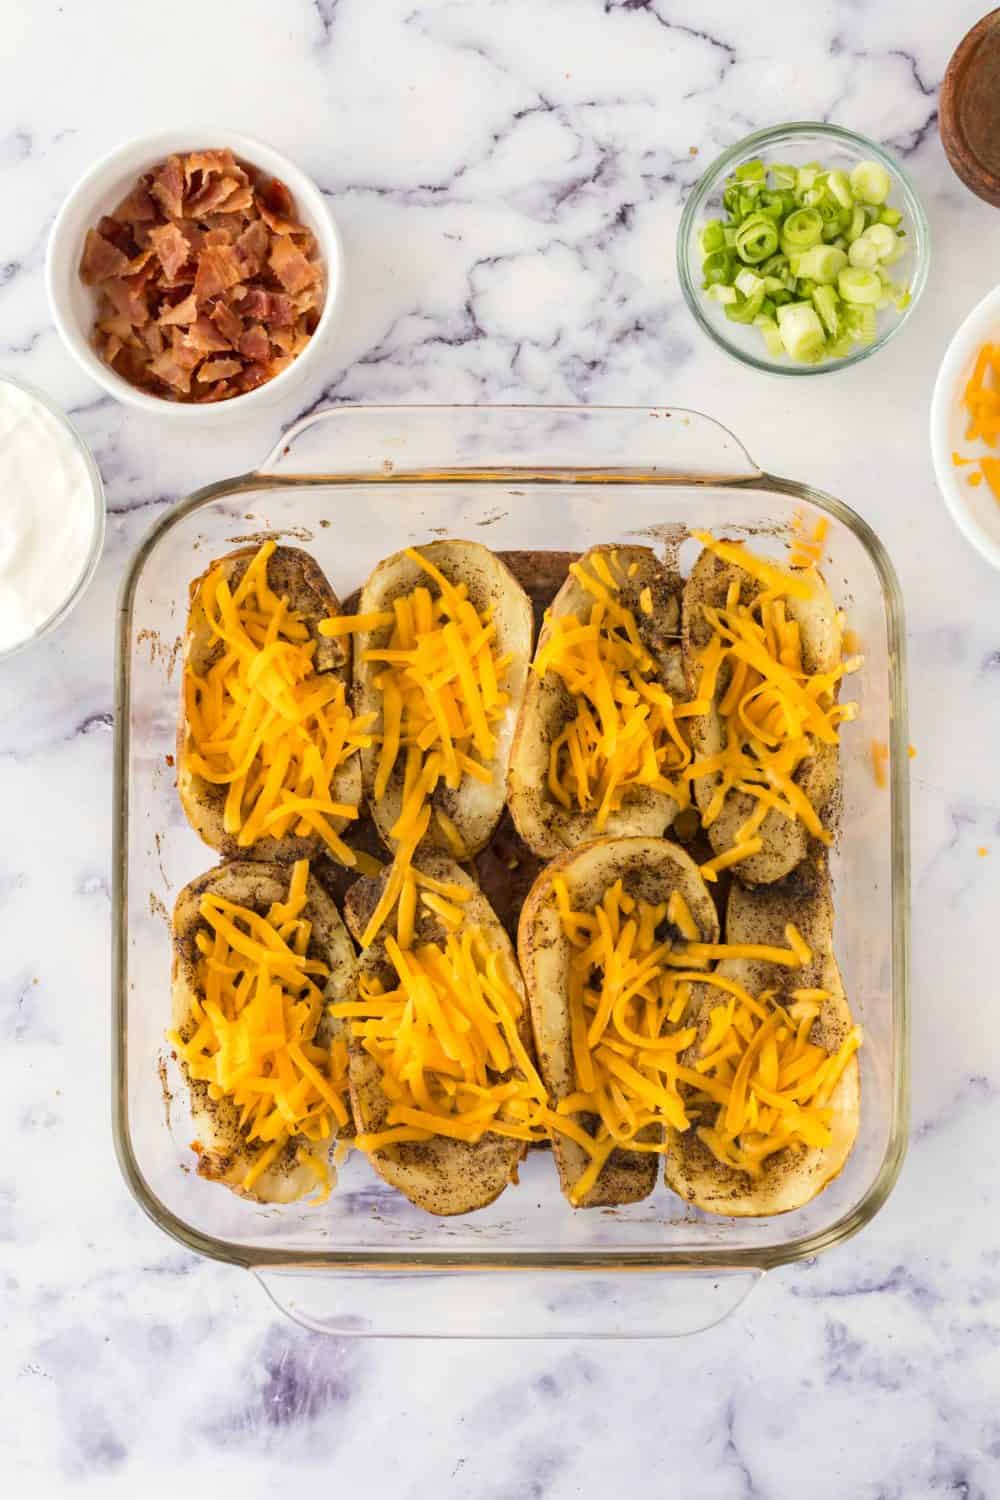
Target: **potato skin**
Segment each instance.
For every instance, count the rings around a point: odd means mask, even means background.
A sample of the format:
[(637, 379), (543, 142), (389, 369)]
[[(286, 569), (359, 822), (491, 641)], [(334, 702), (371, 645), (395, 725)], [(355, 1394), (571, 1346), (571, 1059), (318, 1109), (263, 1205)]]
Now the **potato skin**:
[[(178, 796), (189, 822), (205, 843), (228, 859), (282, 862), (311, 857), (325, 846), (319, 834), (259, 837), (250, 847), (240, 848), (236, 836), (226, 832), (223, 823), (225, 788), (208, 782), (192, 770), (189, 757), (188, 730), (182, 690), (176, 754)], [(341, 612), (340, 602), (314, 559), (302, 549), (279, 546), (268, 560), (268, 584), (277, 594), (286, 596), (305, 621), (316, 644), (315, 661), (317, 671), (334, 673), (350, 686), (350, 638), (326, 638), (317, 633), (321, 620)], [(240, 548), (216, 560), (190, 586), (190, 604), (183, 647), (183, 666), (203, 675), (222, 650), (211, 636), (197, 603), (198, 591), (207, 574), (221, 562), (230, 590), (236, 587), (259, 548), (253, 545)], [(361, 770), (356, 754), (337, 771), (331, 786), (331, 799), (359, 807), (361, 799)], [(337, 832), (346, 825), (346, 820), (334, 818), (329, 821)]]
[[(553, 880), (557, 874), (565, 879), (572, 903), (579, 909), (592, 910), (618, 877), (629, 894), (652, 903), (662, 901), (676, 888), (685, 897), (705, 942), (718, 941), (719, 925), (714, 903), (693, 861), (681, 847), (659, 838), (628, 837), (599, 839), (567, 853), (546, 868), (535, 883), (521, 914), (517, 948), (529, 997), (537, 1060), (551, 1100), (556, 1104), (576, 1089), (567, 998), (570, 951), (551, 898)], [(658, 1169), (656, 1154), (624, 1150), (616, 1149), (580, 1207), (600, 1207), (636, 1201), (648, 1195), (655, 1185)], [(553, 1135), (553, 1151), (564, 1195), (568, 1196), (588, 1165), (588, 1155), (577, 1143), (557, 1133)]]
[[(860, 1110), (860, 1076), (856, 1054), (849, 1062), (830, 1100), (833, 1111), (833, 1143), (825, 1149), (791, 1145), (766, 1160), (759, 1179), (720, 1163), (697, 1136), (694, 1127), (685, 1132), (670, 1131), (665, 1167), (666, 1184), (683, 1199), (705, 1212), (742, 1217), (763, 1217), (792, 1211), (811, 1201), (843, 1168), (856, 1139)], [(854, 1023), (832, 947), (832, 904), (825, 862), (807, 862), (779, 884), (748, 891), (734, 883), (728, 900), (726, 942), (785, 945), (785, 925), (793, 921), (813, 950), (812, 962), (789, 977), (789, 970), (755, 960), (726, 959), (717, 966), (718, 975), (739, 981), (753, 995), (768, 987), (785, 994), (790, 988), (813, 987), (829, 991), (809, 1038), (829, 1052), (837, 1050)], [(694, 986), (685, 1024), (696, 1025), (700, 1037), (682, 1059), (691, 1066), (697, 1057), (701, 1039), (707, 1029), (709, 1011), (719, 1000), (719, 993), (704, 985)]]
[[(430, 801), (452, 820), (464, 842), (462, 858), (470, 858), (487, 845), (504, 811), (507, 764), (531, 658), (533, 621), (531, 601), (504, 562), (482, 544), (460, 540), (443, 540), (421, 545), (416, 549), (452, 583), (466, 583), (471, 602), (480, 611), (492, 607), (499, 652), (513, 656), (505, 681), (511, 702), (495, 730), (497, 745), (491, 782), (485, 785), (466, 776), (455, 791), (439, 783)], [(380, 561), (361, 590), (358, 613), (365, 614), (391, 609), (394, 600), (422, 583), (434, 590), (434, 583), (404, 551)], [(361, 769), (366, 799), (383, 841), (391, 847), (391, 831), (402, 810), (403, 758), (398, 758), (384, 795), (376, 800), (373, 794), (379, 755), (378, 743), (361, 752)], [(381, 665), (364, 661), (364, 652), (387, 646), (392, 626), (357, 633), (354, 656), (354, 693), (357, 713), (375, 713), (374, 734), (382, 734), (383, 697), (373, 683)], [(433, 818), (422, 846), (451, 854), (452, 850)]]
[[(542, 678), (530, 672), (514, 742), (508, 775), (508, 805), (520, 835), (539, 858), (551, 859), (594, 838), (636, 835), (662, 836), (669, 828), (678, 810), (676, 801), (665, 793), (647, 788), (629, 789), (620, 810), (610, 814), (603, 829), (596, 828), (594, 812), (566, 810), (547, 790), (550, 744), (575, 714), (574, 698), (559, 677), (550, 671)], [(634, 612), (643, 644), (660, 666), (659, 680), (677, 699), (687, 697), (679, 640), (679, 579), (669, 573), (650, 548), (603, 545), (591, 549), (579, 560), (584, 567), (593, 556), (617, 553), (622, 569), (636, 569), (619, 593), (623, 603)], [(550, 617), (588, 615), (593, 598), (570, 573), (551, 604)], [(655, 612), (649, 617), (639, 607), (639, 594), (649, 587)], [(540, 651), (552, 636), (551, 625), (544, 624), (536, 648)]]
[[(698, 677), (697, 655), (711, 635), (702, 613), (703, 606), (724, 607), (730, 583), (740, 584), (740, 603), (749, 605), (762, 590), (758, 581), (705, 548), (697, 560), (685, 586), (682, 603), (683, 655), (689, 693), (695, 695)], [(750, 885), (768, 884), (784, 877), (806, 857), (811, 841), (805, 826), (771, 810), (759, 829), (762, 849), (733, 868), (736, 879)], [(819, 574), (812, 574), (816, 587), (810, 600), (787, 599), (787, 615), (799, 621), (805, 666), (812, 672), (830, 671), (841, 659), (841, 632), (833, 599)], [(796, 772), (795, 779), (821, 816), (833, 801), (839, 780), (838, 747), (821, 744)], [(756, 807), (756, 798), (734, 789), (727, 796), (721, 812), (706, 832), (717, 855), (733, 847), (738, 831)], [(710, 757), (725, 748), (725, 727), (716, 707), (728, 684), (728, 670), (723, 669), (710, 713), (688, 720), (695, 757)], [(699, 779), (694, 786), (695, 801), (703, 812), (711, 801), (721, 777), (718, 772)]]
[[(315, 1176), (295, 1160), (295, 1141), (291, 1141), (248, 1191), (241, 1183), (262, 1147), (259, 1141), (251, 1146), (238, 1128), (237, 1110), (230, 1099), (210, 1100), (206, 1083), (191, 1079), (183, 1059), (177, 1060), (190, 1090), (191, 1115), (197, 1133), (198, 1175), (221, 1183), (240, 1195), (262, 1203), (292, 1202), (315, 1186)], [(191, 881), (178, 895), (172, 918), (173, 963), (172, 968), (173, 1025), (185, 1041), (195, 1030), (191, 1001), (198, 995), (196, 933), (203, 924), (199, 910), (201, 896), (210, 892), (265, 915), (273, 902), (287, 899), (292, 867), (277, 863), (238, 861), (223, 864)], [(326, 1002), (343, 999), (351, 984), (356, 961), (353, 945), (335, 904), (310, 873), (304, 914), (313, 924), (310, 952), (331, 968), (324, 992)], [(344, 1023), (330, 1018), (325, 1009), (316, 1034), (325, 1042), (344, 1032)], [(350, 1128), (339, 1133), (350, 1136)]]
[[(418, 1207), (438, 1216), (456, 1216), (487, 1206), (514, 1180), (525, 1151), (525, 1142), (488, 1132), (475, 1144), (439, 1136), (425, 1142), (407, 1142), (368, 1154), (375, 1171)], [(476, 884), (451, 858), (431, 851), (417, 855), (413, 865), (434, 878), (464, 886), (471, 894), (464, 906), (467, 924), (482, 927), (493, 949), (506, 958), (507, 976), (523, 1003), (519, 1031), (530, 1055), (532, 1047), (526, 996), (509, 938)], [(349, 1038), (349, 1080), (354, 1121), (358, 1134), (386, 1129), (390, 1103), (383, 1089), (378, 1064), (355, 1038)], [(352, 933), (360, 939), (388, 877), (387, 872), (378, 878), (357, 880), (346, 897), (345, 914)], [(383, 929), (370, 948), (362, 952), (347, 998), (358, 1000), (362, 979), (377, 978), (390, 987), (398, 981), (386, 951)], [(446, 930), (433, 914), (418, 906), (415, 942), (442, 942)]]

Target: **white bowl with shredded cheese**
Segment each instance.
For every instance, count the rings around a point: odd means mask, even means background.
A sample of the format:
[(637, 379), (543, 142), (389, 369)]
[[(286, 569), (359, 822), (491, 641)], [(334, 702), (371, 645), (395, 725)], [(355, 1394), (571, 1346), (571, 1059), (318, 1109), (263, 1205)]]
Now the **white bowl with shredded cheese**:
[(65, 618), (84, 592), (97, 567), (104, 539), (105, 511), (102, 478), (86, 445), (64, 415), (39, 392), (8, 376), (0, 376), (0, 583), (0, 661), (49, 633)]
[(1000, 450), (967, 436), (970, 415), (962, 396), (982, 346), (1000, 341), (1000, 287), (994, 288), (971, 310), (954, 335), (939, 368), (932, 397), (930, 415), (930, 442), (936, 481), (953, 519), (970, 544), (995, 568), (1000, 569), (1000, 504), (989, 483), (983, 481), (980, 463), (1000, 456)]

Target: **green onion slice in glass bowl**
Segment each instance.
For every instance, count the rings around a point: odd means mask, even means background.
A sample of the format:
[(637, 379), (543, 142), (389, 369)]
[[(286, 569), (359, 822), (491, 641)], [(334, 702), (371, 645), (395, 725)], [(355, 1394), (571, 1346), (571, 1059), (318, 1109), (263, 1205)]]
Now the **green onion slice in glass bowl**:
[(714, 162), (689, 195), (678, 236), (678, 270), (687, 303), (705, 333), (735, 357), (755, 367), (784, 374), (815, 374), (848, 366), (878, 350), (901, 327), (924, 287), (929, 261), (929, 239), (925, 214), (905, 173), (878, 145), (841, 127), (803, 122), (759, 132), (738, 143)]

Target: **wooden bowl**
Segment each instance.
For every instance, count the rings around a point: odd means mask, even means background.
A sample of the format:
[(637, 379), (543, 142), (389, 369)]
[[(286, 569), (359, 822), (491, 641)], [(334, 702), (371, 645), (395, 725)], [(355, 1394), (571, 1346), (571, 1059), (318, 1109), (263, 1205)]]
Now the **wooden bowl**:
[(942, 83), (939, 105), (939, 128), (944, 149), (955, 172), (970, 190), (987, 202), (1000, 207), (1000, 8), (985, 16), (968, 32), (952, 55)]

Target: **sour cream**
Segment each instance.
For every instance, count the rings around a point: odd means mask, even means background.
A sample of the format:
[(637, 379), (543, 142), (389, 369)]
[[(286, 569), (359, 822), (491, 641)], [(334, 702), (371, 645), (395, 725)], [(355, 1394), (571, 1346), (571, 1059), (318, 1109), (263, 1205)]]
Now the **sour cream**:
[(80, 443), (67, 424), (35, 395), (8, 381), (0, 380), (0, 654), (33, 637), (70, 599), (88, 571), (101, 529), (99, 482), (88, 463)]

